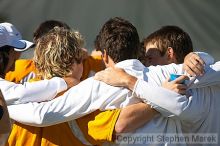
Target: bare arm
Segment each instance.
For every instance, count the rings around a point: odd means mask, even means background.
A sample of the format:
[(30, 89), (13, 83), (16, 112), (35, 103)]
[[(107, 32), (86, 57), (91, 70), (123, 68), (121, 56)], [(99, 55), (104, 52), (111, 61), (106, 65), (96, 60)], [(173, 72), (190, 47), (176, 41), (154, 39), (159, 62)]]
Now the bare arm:
[[(131, 132), (142, 126), (151, 120), (158, 112), (152, 108), (151, 107), (151, 106), (145, 103), (137, 103), (123, 108), (118, 118), (117, 122), (115, 126), (115, 132), (118, 133)], [(95, 79), (97, 79), (105, 82), (108, 84), (115, 86), (123, 86), (133, 91), (137, 78), (126, 73), (123, 69), (115, 68), (110, 68), (108, 69), (100, 72), (96, 74)], [(163, 87), (174, 91), (181, 94), (184, 94), (186, 90), (186, 86), (179, 83), (186, 79), (186, 76), (182, 76), (175, 80), (176, 81), (168, 82), (168, 78), (165, 83), (164, 81)], [(114, 76), (117, 75), (117, 78)], [(120, 78), (120, 80), (117, 79)]]
[(142, 126), (151, 120), (154, 116), (158, 114), (158, 112), (152, 108), (151, 109), (150, 105), (143, 103), (138, 103), (136, 104), (130, 105), (122, 109), (115, 126), (115, 132), (118, 133), (122, 133), (131, 132)]
[[(122, 109), (119, 116), (117, 121), (115, 125), (115, 132), (119, 134), (120, 133), (132, 132), (133, 131), (142, 126), (153, 118), (158, 112), (150, 107), (151, 106), (145, 103), (138, 103), (136, 104), (130, 105)], [(106, 82), (106, 83), (114, 86), (125, 87), (131, 90), (133, 90), (136, 82), (137, 80), (137, 78), (126, 73), (123, 69), (115, 68), (108, 68), (107, 70), (99, 72), (95, 75), (95, 79), (100, 80)], [(114, 77), (116, 75), (121, 79), (119, 80)]]
[[(141, 102), (136, 104), (130, 105), (122, 109), (115, 126), (115, 132), (119, 134), (120, 133), (124, 133), (131, 132), (142, 126), (147, 123), (152, 119), (155, 118), (153, 117), (159, 113), (149, 105)], [(186, 92), (186, 85), (179, 83), (181, 82), (187, 78), (189, 78), (185, 76), (181, 76), (175, 80), (171, 82), (167, 81), (170, 79), (167, 79), (162, 86), (166, 88), (174, 91), (181, 94), (185, 94)], [(127, 83), (127, 87), (133, 90), (135, 82), (135, 77), (133, 81), (132, 78), (130, 83)]]
[[(109, 67), (108, 69), (101, 71), (95, 74), (95, 75), (94, 79), (102, 81), (110, 85), (115, 86), (121, 87), (125, 87), (133, 91), (135, 84), (137, 80), (138, 79), (134, 76), (130, 75), (127, 73), (122, 69), (114, 67)], [(117, 77), (114, 76), (117, 75)], [(121, 78), (120, 79), (120, 80), (117, 79)]]

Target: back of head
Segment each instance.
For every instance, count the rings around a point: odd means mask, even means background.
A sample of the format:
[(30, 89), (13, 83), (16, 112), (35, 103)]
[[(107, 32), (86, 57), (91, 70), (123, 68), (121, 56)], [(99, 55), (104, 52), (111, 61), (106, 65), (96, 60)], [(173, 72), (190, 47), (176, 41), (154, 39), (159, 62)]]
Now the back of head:
[(75, 32), (74, 31), (58, 27), (56, 27), (43, 36), (39, 38), (38, 42), (35, 49), (34, 58), (35, 64), (39, 74), (41, 76), (44, 78), (50, 78), (56, 76), (61, 77), (68, 76), (72, 71), (72, 64), (76, 63), (78, 64), (82, 62), (83, 53), (81, 48), (76, 37), (77, 37)]
[(45, 34), (49, 32), (49, 31), (55, 27), (61, 27), (66, 29), (70, 29), (70, 27), (65, 23), (61, 21), (55, 20), (49, 20), (42, 22), (37, 28), (34, 32), (33, 35), (33, 40), (36, 44), (37, 43), (36, 41)]
[(189, 35), (184, 31), (180, 28), (176, 26), (165, 26), (163, 27), (149, 35), (148, 37), (144, 39), (142, 43), (144, 48), (144, 50), (148, 43), (155, 44), (160, 51), (161, 55), (162, 56), (166, 54), (167, 48), (171, 47), (173, 49), (176, 56), (176, 59), (178, 63), (183, 63), (184, 59), (185, 56), (189, 53), (193, 51), (193, 46), (192, 41)]
[(97, 37), (96, 36), (95, 45), (96, 49), (101, 51), (102, 52), (106, 51), (107, 55), (108, 55), (112, 58), (115, 63), (128, 59), (136, 59), (140, 48), (139, 36), (138, 35), (136, 28), (128, 21), (118, 17), (114, 17), (116, 18), (112, 18), (105, 23), (101, 29)]

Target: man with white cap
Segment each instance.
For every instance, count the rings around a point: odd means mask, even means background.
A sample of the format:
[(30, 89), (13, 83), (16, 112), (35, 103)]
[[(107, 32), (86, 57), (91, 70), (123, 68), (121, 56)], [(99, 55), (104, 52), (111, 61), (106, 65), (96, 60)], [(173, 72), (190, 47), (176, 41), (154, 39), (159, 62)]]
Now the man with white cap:
[(71, 86), (72, 86), (73, 82), (68, 78), (63, 79), (61, 78), (53, 78), (50, 80), (44, 80), (34, 83), (24, 83), (24, 85), (12, 83), (7, 81), (2, 78), (5, 78), (6, 73), (11, 70), (14, 70), (14, 66), (15, 62), (20, 56), (21, 52), (22, 52), (30, 48), (35, 44), (33, 43), (22, 39), (21, 33), (17, 30), (15, 26), (10, 23), (4, 22), (6, 23), (0, 23), (0, 78), (0, 88), (2, 91), (3, 95), (8, 95), (4, 97), (6, 98), (7, 104), (11, 104), (15, 102), (20, 99), (24, 99), (21, 97), (29, 97), (30, 99), (34, 99), (37, 97), (29, 94), (25, 91), (32, 91), (38, 94), (37, 90), (41, 91), (46, 88), (49, 88), (48, 93), (45, 94), (47, 94), (52, 97), (53, 97), (58, 93), (65, 90)]
[(5, 46), (9, 46), (14, 47), (14, 50), (17, 51), (24, 51), (31, 47), (33, 44), (33, 43), (26, 40), (23, 40), (21, 35), (19, 31), (15, 28), (15, 26), (10, 23), (4, 22), (6, 23), (0, 23), (0, 47)]
[(6, 73), (10, 70), (13, 69), (15, 61), (20, 57), (21, 52), (26, 50), (32, 46), (33, 46), (33, 43), (26, 40), (22, 40), (22, 37), (20, 33), (15, 27), (15, 26), (9, 23), (0, 23), (0, 49), (1, 63), (0, 61), (1, 67), (1, 76), (4, 77), (5, 73)]
[[(4, 77), (7, 72), (12, 69), (13, 69), (16, 58), (17, 60), (20, 56), (22, 50), (23, 51), (29, 48), (34, 44), (30, 42), (22, 39), (20, 32), (11, 24), (9, 23), (0, 23), (0, 77)], [(2, 110), (2, 120), (0, 117), (0, 127), (1, 125), (0, 132), (0, 137), (1, 139), (3, 133), (8, 133), (10, 129), (10, 124), (6, 105), (2, 94), (0, 94), (0, 107)], [(1, 140), (0, 142), (1, 144)]]
[[(74, 84), (72, 80), (70, 78), (66, 78), (62, 79), (62, 78), (55, 77), (49, 80), (44, 80), (37, 82), (31, 83), (17, 84), (4, 80), (5, 75), (9, 70), (14, 68), (13, 67), (15, 62), (19, 57), (21, 53), (22, 52), (30, 48), (34, 45), (33, 43), (26, 40), (22, 40), (22, 37), (20, 33), (15, 27), (15, 26), (9, 23), (0, 23), (0, 89), (2, 92), (8, 105), (13, 104), (21, 101), (17, 101), (20, 99), (23, 100), (21, 99), (27, 98), (34, 99), (40, 96), (41, 97), (42, 95), (37, 94), (37, 95), (34, 93), (42, 93), (38, 91), (42, 91), (46, 88), (50, 90), (45, 94), (52, 98), (58, 93), (65, 90)], [(35, 94), (29, 94), (30, 92)]]
[(15, 102), (20, 99), (25, 99), (21, 97), (24, 97), (33, 98), (33, 99), (37, 97), (30, 95), (25, 91), (34, 91), (39, 92), (36, 90), (43, 91), (41, 90), (46, 88), (44, 87), (51, 88), (49, 92), (53, 91), (53, 93), (49, 93), (49, 96), (54, 96), (59, 92), (67, 89), (67, 85), (65, 81), (61, 78), (54, 78), (50, 80), (44, 80), (39, 82), (26, 84), (22, 85), (23, 84), (16, 84), (12, 82), (9, 82), (3, 79), (5, 75), (9, 70), (13, 69), (15, 61), (20, 57), (21, 52), (26, 50), (32, 46), (33, 46), (33, 43), (25, 40), (22, 40), (22, 37), (19, 31), (12, 24), (8, 23), (0, 23), (0, 78), (0, 89), (3, 93), (3, 95), (1, 95), (0, 93), (0, 146), (1, 144), (1, 134), (9, 132), (10, 128), (7, 109), (3, 96), (5, 94), (9, 95), (5, 97), (5, 99), (9, 105)]

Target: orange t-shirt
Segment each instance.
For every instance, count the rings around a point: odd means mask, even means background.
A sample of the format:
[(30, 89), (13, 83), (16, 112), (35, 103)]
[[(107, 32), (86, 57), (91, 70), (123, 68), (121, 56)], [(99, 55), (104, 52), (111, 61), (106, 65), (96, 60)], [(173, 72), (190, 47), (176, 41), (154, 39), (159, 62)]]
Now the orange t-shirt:
[(6, 144), (6, 146), (72, 146), (76, 144), (78, 146), (84, 146), (73, 134), (67, 122), (51, 126), (45, 127), (35, 127), (26, 125), (16, 122), (13, 125), (13, 127), (10, 135)]
[[(117, 110), (100, 111), (98, 110), (85, 116), (75, 120), (77, 121), (79, 127), (83, 133), (85, 138), (92, 144), (99, 145), (106, 141), (112, 142), (113, 141), (112, 136), (114, 131), (114, 127), (117, 121), (117, 119), (120, 113), (120, 109), (115, 109)], [(95, 55), (96, 56), (91, 56), (84, 61), (83, 67), (83, 74), (81, 80), (83, 80), (95, 74), (95, 73), (104, 69), (104, 64), (103, 64), (101, 56)]]
[(37, 127), (25, 125), (18, 122), (15, 122), (13, 125), (12, 130), (7, 141), (6, 146), (71, 146), (76, 144), (78, 146), (84, 146), (78, 138), (76, 138), (71, 129), (68, 123), (68, 122), (63, 123), (45, 127)]
[(93, 76), (96, 72), (103, 70), (105, 68), (102, 60), (101, 56), (89, 56), (88, 58), (83, 61), (83, 73), (81, 79), (81, 81), (88, 78), (89, 77)]
[(17, 60), (15, 63), (15, 70), (13, 71), (9, 71), (7, 74), (6, 72), (5, 79), (10, 81), (13, 82), (18, 83), (28, 75), (29, 73), (34, 72), (35, 72), (35, 66), (33, 61), (31, 60), (19, 59), (21, 60)]

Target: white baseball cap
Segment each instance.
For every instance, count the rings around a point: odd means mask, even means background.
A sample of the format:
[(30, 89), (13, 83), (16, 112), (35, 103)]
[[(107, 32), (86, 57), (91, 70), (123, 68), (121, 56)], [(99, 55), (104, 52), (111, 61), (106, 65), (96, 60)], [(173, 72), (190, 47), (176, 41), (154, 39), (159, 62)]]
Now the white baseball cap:
[(33, 46), (33, 43), (26, 40), (22, 40), (22, 37), (19, 31), (11, 24), (6, 22), (7, 23), (0, 23), (0, 47), (7, 46), (5, 45), (9, 46), (14, 47), (14, 50), (17, 51), (24, 51)]

